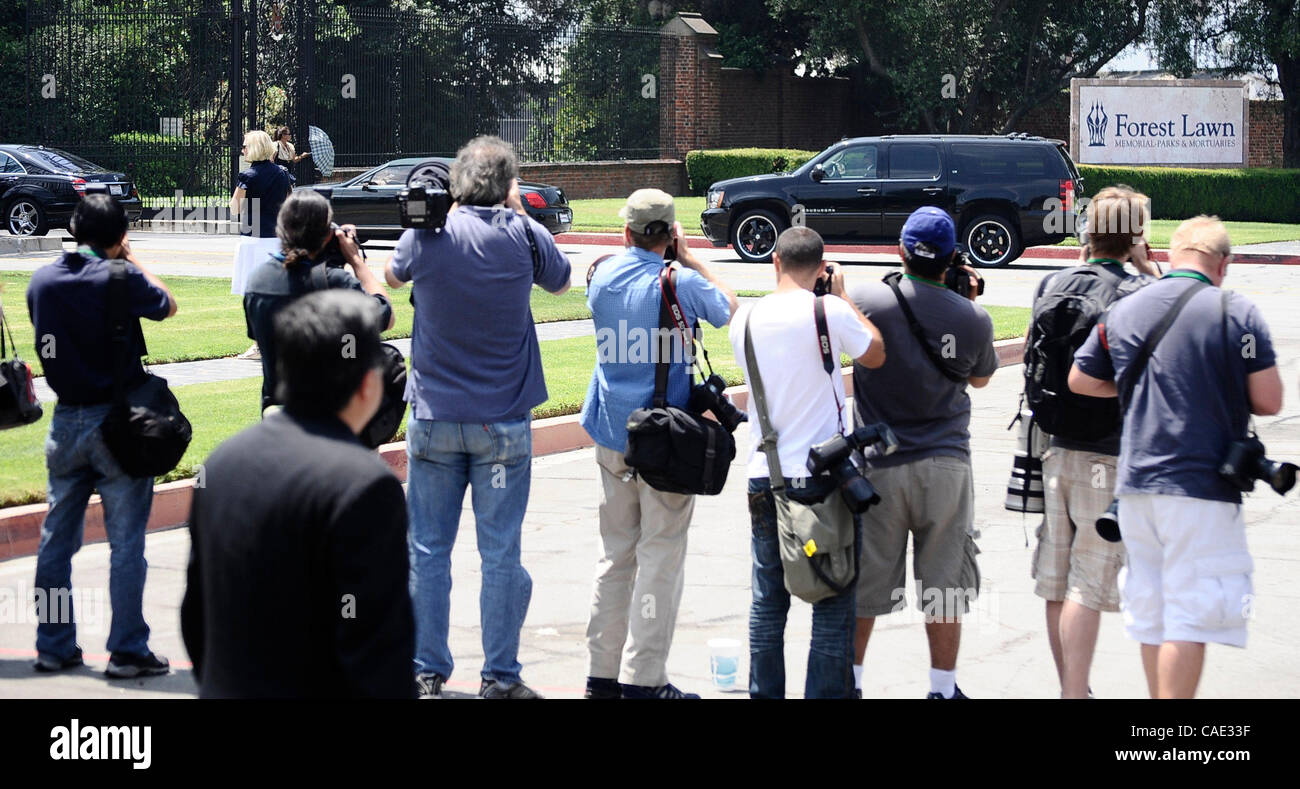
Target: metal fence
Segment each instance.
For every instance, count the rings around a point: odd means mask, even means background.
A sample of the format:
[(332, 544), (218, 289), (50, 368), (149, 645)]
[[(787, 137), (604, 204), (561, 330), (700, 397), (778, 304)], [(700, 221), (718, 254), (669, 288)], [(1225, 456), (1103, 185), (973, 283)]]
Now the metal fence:
[[(672, 70), (678, 39), (647, 29), (599, 27), (559, 15), (516, 20), (458, 19), (425, 11), (360, 8), (301, 0), (199, 0), (195, 2), (92, 2), (88, 0), (27, 0), (27, 141), (64, 148), (105, 166), (128, 172), (151, 202), (169, 201), (177, 188), (192, 196), (229, 193), (244, 129), (290, 127), (300, 150), (308, 143), (308, 126), (322, 130), (333, 144), (335, 167), (370, 166), (400, 156), (449, 155), (476, 134), (498, 134), (515, 145), (522, 161), (571, 161), (660, 157), (660, 109), (673, 110), (672, 81), (659, 76)], [(302, 183), (321, 175), (305, 164), (296, 173)]]

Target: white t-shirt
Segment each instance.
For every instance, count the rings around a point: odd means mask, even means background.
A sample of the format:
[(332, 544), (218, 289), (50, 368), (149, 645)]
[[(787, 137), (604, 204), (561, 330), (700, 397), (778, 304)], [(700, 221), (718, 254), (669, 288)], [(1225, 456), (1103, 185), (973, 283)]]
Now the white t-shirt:
[[(737, 362), (745, 372), (746, 384), (752, 382), (745, 360), (745, 324), (753, 315), (750, 328), (756, 360), (761, 373), (771, 425), (778, 434), (778, 453), (785, 478), (810, 477), (806, 464), (810, 447), (835, 435), (840, 428), (835, 395), (838, 387), (840, 405), (844, 403), (843, 381), (839, 366), (841, 351), (856, 359), (867, 351), (872, 337), (849, 304), (837, 296), (824, 297), (828, 331), (837, 368), (833, 377), (823, 368), (814, 314), (814, 294), (806, 289), (770, 294), (751, 304), (743, 305), (732, 319), (729, 336)], [(759, 448), (762, 438), (755, 400), (750, 396), (747, 407), (751, 440), (748, 468), (748, 478), (769, 478), (767, 457)]]

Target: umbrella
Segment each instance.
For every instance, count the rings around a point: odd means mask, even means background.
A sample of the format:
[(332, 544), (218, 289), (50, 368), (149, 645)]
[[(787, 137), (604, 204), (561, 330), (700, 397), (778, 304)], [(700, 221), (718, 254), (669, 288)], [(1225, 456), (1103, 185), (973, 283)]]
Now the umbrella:
[(327, 134), (319, 128), (314, 126), (309, 126), (309, 145), (312, 155), (312, 161), (324, 177), (330, 177), (334, 168), (335, 152), (332, 142)]

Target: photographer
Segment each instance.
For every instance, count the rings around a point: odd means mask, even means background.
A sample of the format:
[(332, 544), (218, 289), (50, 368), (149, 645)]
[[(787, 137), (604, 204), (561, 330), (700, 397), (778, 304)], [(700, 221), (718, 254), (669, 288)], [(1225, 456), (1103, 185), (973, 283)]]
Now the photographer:
[(519, 639), (532, 591), (532, 580), (520, 562), (521, 528), (529, 493), (532, 449), (531, 411), (548, 399), (530, 303), (533, 284), (558, 295), (570, 287), (570, 264), (543, 226), (525, 214), (518, 195), (518, 163), (513, 149), (499, 138), (486, 136), (473, 139), (459, 151), (449, 173), (450, 192), (459, 202), (441, 229), (411, 228), (403, 232), (385, 273), (393, 288), (413, 281), (415, 316), (407, 397), (411, 410), (407, 433), (412, 598), (416, 615), (415, 669), (422, 697), (438, 698), (454, 666), (449, 647), (451, 559), (466, 489), (470, 486), (482, 569), (480, 620), (485, 658), (479, 695), (486, 698), (529, 699), (541, 697), (520, 680)]
[[(984, 387), (998, 367), (991, 317), (974, 303), (980, 287), (973, 268), (955, 265), (955, 228), (951, 217), (940, 208), (924, 207), (913, 212), (902, 229), (899, 248), (904, 274), (886, 276), (886, 282), (857, 286), (850, 295), (860, 310), (878, 326), (890, 351), (888, 363), (878, 369), (855, 364), (854, 381), (856, 424), (884, 422), (893, 428), (900, 446), (887, 458), (868, 453), (871, 480), (883, 501), (866, 513), (857, 600), (855, 684), (861, 689), (862, 663), (875, 618), (904, 608), (908, 533), (914, 544), (913, 568), (919, 591), (917, 602), (925, 617), (931, 660), (929, 698), (965, 698), (956, 684), (956, 660), (960, 642), (961, 616), (978, 593), (979, 577), (973, 533), (973, 484), (969, 445), (970, 402), (966, 386)], [(968, 292), (965, 298), (945, 285), (945, 281)]]
[(276, 231), (281, 247), (255, 268), (250, 275), (244, 297), (247, 333), (260, 347), (263, 372), (262, 409), (279, 402), (276, 395), (277, 352), (273, 328), (275, 315), (286, 305), (312, 290), (347, 289), (365, 292), (375, 299), (382, 330), (391, 329), (394, 323), (393, 310), (382, 282), (367, 266), (356, 242), (353, 226), (336, 227), (332, 225), (332, 210), (327, 199), (314, 190), (301, 190), (293, 193), (284, 203), (277, 216)]
[(1244, 647), (1252, 586), (1252, 562), (1246, 542), (1239, 486), (1219, 471), (1234, 445), (1246, 436), (1250, 414), (1273, 415), (1282, 409), (1282, 387), (1267, 326), (1253, 303), (1241, 295), (1220, 290), (1232, 257), (1226, 228), (1217, 218), (1201, 216), (1182, 222), (1170, 240), (1170, 272), (1159, 281), (1116, 303), (1076, 354), (1068, 385), (1074, 392), (1094, 397), (1119, 397), (1124, 416), (1115, 492), (1119, 499), (1118, 524), (1127, 553), (1127, 567), (1119, 586), (1127, 634), (1139, 643), (1150, 695), (1154, 698), (1189, 698), (1195, 695), (1208, 641)]
[[(741, 361), (752, 389), (753, 373), (744, 365), (746, 324), (751, 335), (755, 360), (762, 379), (770, 424), (777, 435), (777, 452), (790, 499), (810, 504), (840, 493), (831, 476), (810, 477), (807, 463), (811, 447), (837, 434), (842, 426), (843, 379), (838, 367), (828, 375), (820, 352), (814, 290), (819, 282), (829, 286), (824, 301), (826, 325), (833, 360), (845, 352), (867, 368), (878, 368), (885, 363), (885, 344), (878, 329), (845, 297), (843, 267), (826, 265), (822, 238), (813, 230), (797, 226), (781, 233), (772, 255), (777, 284), (774, 292), (738, 310), (729, 333), (736, 359)], [(752, 698), (783, 698), (785, 694), (784, 633), (791, 597), (785, 585), (777, 533), (777, 517), (768, 458), (760, 446), (763, 437), (753, 395), (748, 400), (751, 445), (747, 466), (754, 566), (750, 618), (750, 693)], [(804, 694), (806, 698), (852, 698), (851, 669), (854, 593), (851, 589), (813, 604), (812, 632)]]
[[(598, 564), (587, 636), (590, 657), (586, 698), (699, 698), (669, 684), (665, 668), (683, 586), (687, 535), (695, 496), (655, 490), (623, 461), (628, 440), (627, 423), (632, 411), (652, 405), (659, 354), (671, 351), (666, 394), (669, 405), (685, 408), (690, 386), (688, 338), (672, 332), (671, 347), (659, 341), (661, 293), (660, 276), (667, 256), (679, 260), (675, 291), (686, 323), (694, 327), (701, 318), (718, 327), (726, 325), (736, 308), (737, 298), (690, 250), (676, 222), (672, 196), (655, 188), (633, 191), (623, 209), (625, 252), (594, 264), (586, 296), (597, 334), (597, 361), (579, 419), (594, 441), (602, 488), (599, 517), (602, 552)], [(653, 615), (645, 615), (644, 600), (654, 600)], [(627, 641), (626, 662), (621, 659)]]
[[(1033, 347), (1027, 354), (1026, 387), (1040, 425), (1051, 437), (1042, 461), (1045, 517), (1031, 567), (1037, 595), (1045, 599), (1049, 643), (1065, 698), (1086, 698), (1090, 692), (1088, 679), (1102, 613), (1119, 611), (1118, 573), (1124, 562), (1124, 546), (1101, 539), (1094, 524), (1112, 502), (1120, 440), (1118, 411), (1110, 404), (1084, 401), (1054, 392), (1053, 377), (1067, 377), (1075, 348), (1070, 339), (1119, 299), (1152, 282), (1159, 272), (1145, 237), (1150, 223), (1150, 199), (1128, 187), (1120, 186), (1101, 189), (1087, 206), (1086, 264), (1050, 274), (1042, 280), (1035, 294), (1034, 314), (1026, 341)], [(1139, 273), (1130, 276), (1123, 268), (1127, 262)]]

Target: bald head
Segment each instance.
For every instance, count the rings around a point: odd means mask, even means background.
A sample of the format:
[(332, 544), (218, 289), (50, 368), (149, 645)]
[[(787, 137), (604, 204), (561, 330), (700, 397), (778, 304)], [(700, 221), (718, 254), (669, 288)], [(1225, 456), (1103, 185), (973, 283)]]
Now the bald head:
[(1182, 222), (1174, 232), (1170, 242), (1170, 262), (1173, 269), (1189, 268), (1197, 270), (1209, 277), (1218, 285), (1226, 274), (1226, 269), (1231, 257), (1231, 246), (1226, 227), (1216, 216), (1201, 215)]

